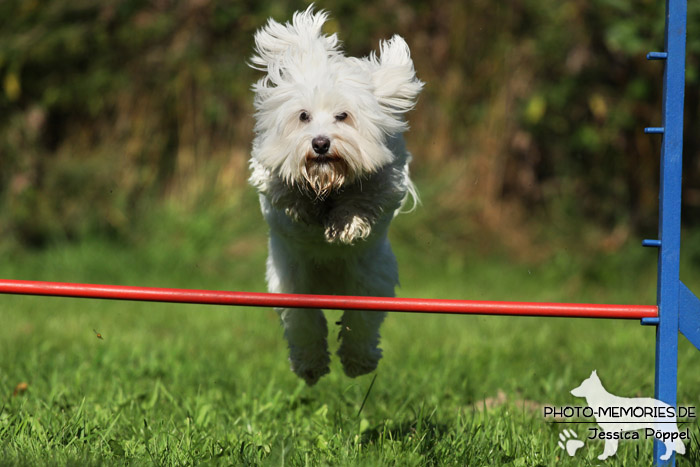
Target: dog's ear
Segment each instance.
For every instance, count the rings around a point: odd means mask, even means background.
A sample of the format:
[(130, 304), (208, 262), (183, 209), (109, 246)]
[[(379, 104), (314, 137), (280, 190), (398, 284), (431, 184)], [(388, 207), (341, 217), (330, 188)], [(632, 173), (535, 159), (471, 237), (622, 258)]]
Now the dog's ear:
[(269, 66), (277, 64), (286, 57), (293, 59), (297, 55), (303, 53), (310, 54), (315, 51), (327, 54), (332, 54), (338, 50), (338, 44), (337, 34), (333, 34), (329, 36), (323, 35), (322, 28), (328, 17), (328, 13), (324, 11), (313, 12), (313, 3), (304, 11), (299, 11), (294, 14), (292, 21), (282, 24), (270, 19), (266, 25), (255, 33), (255, 54), (250, 60), (251, 66), (262, 71), (268, 71)]
[(374, 54), (370, 56), (370, 60), (375, 66), (372, 77), (375, 95), (382, 106), (388, 109), (393, 113), (405, 113), (413, 108), (417, 97), (423, 86), (422, 82), (417, 79), (413, 63), (408, 45), (402, 37), (395, 35), (389, 40), (380, 42), (379, 58)]

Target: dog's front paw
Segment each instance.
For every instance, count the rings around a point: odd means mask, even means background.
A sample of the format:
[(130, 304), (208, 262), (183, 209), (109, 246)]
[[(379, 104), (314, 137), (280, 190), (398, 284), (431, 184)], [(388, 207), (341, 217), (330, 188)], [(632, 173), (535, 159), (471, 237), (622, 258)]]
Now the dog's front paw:
[(353, 244), (356, 240), (365, 239), (371, 234), (371, 226), (367, 219), (357, 216), (353, 216), (348, 219), (337, 220), (328, 224), (325, 230), (325, 238), (330, 243), (341, 243), (349, 245)]

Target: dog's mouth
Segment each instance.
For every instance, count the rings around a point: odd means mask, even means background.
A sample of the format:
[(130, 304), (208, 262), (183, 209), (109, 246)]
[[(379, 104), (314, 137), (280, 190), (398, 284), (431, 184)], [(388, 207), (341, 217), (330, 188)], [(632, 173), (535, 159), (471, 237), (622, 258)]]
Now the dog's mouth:
[(335, 154), (331, 153), (327, 153), (322, 155), (307, 155), (306, 160), (307, 164), (329, 164), (342, 161), (341, 157)]
[(334, 153), (327, 153), (322, 155), (312, 154), (308, 154), (302, 167), (302, 174), (307, 186), (314, 194), (318, 198), (324, 198), (333, 191), (340, 189), (347, 179), (351, 177), (351, 171), (346, 161), (341, 157)]

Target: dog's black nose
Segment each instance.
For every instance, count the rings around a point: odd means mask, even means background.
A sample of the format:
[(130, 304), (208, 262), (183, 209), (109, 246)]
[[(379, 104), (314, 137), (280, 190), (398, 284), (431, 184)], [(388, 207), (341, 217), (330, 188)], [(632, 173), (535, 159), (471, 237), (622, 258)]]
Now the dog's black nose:
[(325, 136), (318, 136), (312, 139), (312, 147), (314, 151), (317, 155), (322, 155), (326, 154), (329, 150), (330, 146), (330, 139)]

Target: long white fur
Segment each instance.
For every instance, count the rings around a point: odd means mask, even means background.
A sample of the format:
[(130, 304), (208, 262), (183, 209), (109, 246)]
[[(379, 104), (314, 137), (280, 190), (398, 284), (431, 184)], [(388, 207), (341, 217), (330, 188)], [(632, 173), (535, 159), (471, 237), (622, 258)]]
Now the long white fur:
[[(361, 59), (343, 56), (337, 35), (323, 35), (322, 27), (328, 16), (326, 12), (313, 12), (313, 5), (304, 11), (295, 13), (291, 23), (282, 24), (271, 20), (255, 34), (256, 48), (250, 65), (266, 73), (254, 86), (256, 115), (255, 135), (250, 163), (251, 171), (250, 183), (259, 191), (262, 212), (270, 228), (267, 280), (270, 292), (381, 296), (393, 296), (398, 280), (397, 264), (387, 238), (389, 223), (407, 198), (418, 199), (408, 171), (410, 155), (405, 149), (402, 133), (408, 129), (403, 115), (412, 108), (423, 85), (417, 78), (406, 42), (399, 35), (380, 43), (379, 53)], [(290, 348), (291, 369), (311, 385), (328, 372), (327, 325), (321, 310), (278, 309)], [(385, 313), (362, 311), (345, 311), (341, 320), (339, 355), (346, 374), (352, 377), (374, 371), (381, 356), (378, 331)], [(330, 139), (329, 155), (335, 163), (320, 163), (311, 141), (319, 135)], [(331, 185), (322, 183), (324, 174), (333, 181)]]

